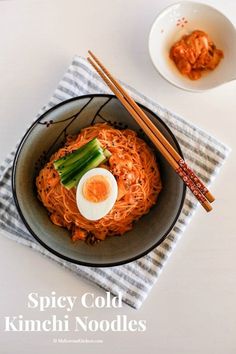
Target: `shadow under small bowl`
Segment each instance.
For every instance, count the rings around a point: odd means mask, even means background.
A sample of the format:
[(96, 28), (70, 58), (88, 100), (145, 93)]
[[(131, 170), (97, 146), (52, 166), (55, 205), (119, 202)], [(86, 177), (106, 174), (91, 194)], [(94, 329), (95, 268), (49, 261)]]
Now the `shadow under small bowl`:
[[(143, 134), (139, 127), (130, 115), (114, 96), (98, 94), (73, 98), (52, 108), (35, 121), (23, 138), (18, 148), (14, 161), (12, 179), (13, 192), (16, 205), (23, 221), (30, 232), (47, 250), (64, 259), (81, 265), (102, 267), (120, 265), (134, 260), (146, 254), (162, 242), (172, 229), (181, 211), (185, 195), (185, 186), (163, 157), (156, 151), (157, 157), (160, 167), (163, 184), (163, 189), (159, 196), (157, 204), (148, 213), (135, 223), (133, 229), (122, 236), (109, 237), (104, 241), (91, 246), (81, 241), (73, 243), (68, 231), (53, 224), (50, 220), (47, 211), (38, 199), (35, 184), (35, 179), (39, 171), (52, 154), (62, 146), (67, 134), (78, 134), (81, 129), (97, 122), (105, 121), (120, 129), (127, 127), (134, 130), (150, 144), (147, 137)], [(182, 155), (180, 148), (175, 137), (161, 119), (145, 107), (141, 106), (152, 121), (161, 131), (178, 152)]]
[[(174, 85), (185, 90), (199, 92), (206, 90), (211, 89), (230, 81), (236, 79), (235, 63), (236, 61), (236, 29), (226, 16), (216, 9), (206, 4), (188, 1), (183, 1), (169, 6), (160, 13), (155, 20), (152, 26), (149, 37), (149, 53), (152, 61), (155, 67), (162, 76), (168, 81)], [(224, 57), (216, 68), (203, 74), (201, 78), (197, 80), (191, 80), (179, 72), (174, 63), (169, 57), (170, 49), (175, 42), (179, 40), (182, 36), (190, 33), (195, 30), (201, 30), (207, 33), (213, 41), (217, 48), (223, 50)]]

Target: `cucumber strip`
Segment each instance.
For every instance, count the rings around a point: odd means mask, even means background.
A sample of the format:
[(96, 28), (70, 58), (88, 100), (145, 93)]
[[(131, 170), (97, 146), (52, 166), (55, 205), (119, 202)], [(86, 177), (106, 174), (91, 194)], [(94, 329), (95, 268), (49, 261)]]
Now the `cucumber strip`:
[(110, 158), (112, 154), (111, 153), (109, 150), (105, 149), (104, 148), (103, 152), (106, 158)]
[(94, 138), (86, 144), (76, 150), (65, 156), (55, 161), (54, 162), (54, 167), (57, 169), (59, 169), (66, 165), (73, 163), (78, 160), (82, 158), (88, 154), (91, 150), (95, 149), (99, 149), (101, 146), (101, 145), (97, 138)]
[(106, 159), (110, 157), (111, 153), (107, 149), (103, 149), (98, 139), (95, 138), (90, 141), (78, 149), (63, 157), (55, 161), (54, 162), (54, 167), (58, 172), (60, 176), (61, 183), (68, 189), (73, 188), (79, 181), (84, 174), (89, 170), (96, 167), (100, 164), (106, 161)]
[(96, 156), (88, 163), (86, 167), (72, 178), (63, 183), (66, 188), (69, 189), (70, 189), (76, 186), (84, 174), (91, 169), (96, 167), (102, 163), (106, 161), (106, 159), (103, 153), (98, 152)]
[(62, 182), (67, 179), (73, 178), (74, 174), (77, 174), (83, 170), (87, 165), (89, 163), (100, 153), (101, 154), (105, 157), (103, 153), (102, 149), (98, 149), (100, 150), (95, 151), (85, 159), (84, 159), (82, 163), (79, 161), (76, 163), (71, 165), (64, 170), (63, 171), (60, 175), (61, 179)]
[(71, 164), (66, 165), (62, 165), (60, 169), (58, 169), (58, 172), (61, 177), (66, 175), (70, 173), (74, 170), (79, 169), (83, 169), (84, 167), (91, 158), (98, 152), (103, 153), (103, 151), (100, 147), (99, 149), (95, 149), (88, 152), (90, 153), (88, 154), (81, 159), (80, 159), (75, 162)]
[(66, 160), (58, 169), (58, 171), (68, 167), (77, 162), (80, 161), (81, 163), (90, 156), (90, 155), (99, 150), (101, 150), (101, 148), (98, 144), (94, 144), (90, 146), (87, 146), (81, 153), (77, 154), (77, 150), (75, 153), (71, 153), (74, 155), (69, 158), (71, 159)]

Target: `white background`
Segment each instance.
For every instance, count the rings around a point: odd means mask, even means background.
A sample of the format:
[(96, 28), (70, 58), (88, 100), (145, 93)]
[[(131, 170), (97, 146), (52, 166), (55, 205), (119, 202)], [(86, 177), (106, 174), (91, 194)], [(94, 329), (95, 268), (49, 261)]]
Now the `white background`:
[[(62, 316), (66, 313), (61, 310), (44, 313), (27, 309), (27, 294), (34, 291), (47, 296), (54, 290), (59, 295), (76, 295), (80, 297), (86, 292), (92, 292), (96, 295), (105, 295), (102, 290), (69, 272), (33, 251), (4, 237), (0, 237), (0, 353), (102, 353), (115, 353), (208, 354), (236, 354), (236, 280), (235, 187), (235, 157), (236, 81), (214, 90), (200, 94), (181, 91), (163, 80), (154, 69), (148, 55), (147, 45), (149, 29), (158, 12), (172, 2), (163, 0), (86, 0), (16, 1), (0, 1), (0, 159), (2, 160), (22, 136), (40, 108), (46, 103), (75, 54), (86, 56), (87, 49), (92, 49), (107, 65), (116, 76), (175, 112), (208, 131), (234, 149), (212, 187), (217, 199), (213, 212), (207, 215), (203, 210), (199, 210), (181, 239), (158, 281), (140, 310), (136, 311), (124, 305), (121, 310), (101, 309), (86, 310), (79, 305), (71, 316), (80, 315), (99, 320), (104, 319), (112, 320), (117, 314), (126, 314), (129, 319), (146, 319), (148, 330), (144, 333), (73, 334), (69, 333), (58, 337), (69, 339), (102, 339), (104, 344), (53, 344), (52, 340), (56, 336), (51, 333), (4, 333), (3, 328), (3, 316), (23, 314), (27, 318), (47, 319), (53, 313)], [(236, 2), (232, 0), (207, 1), (224, 12), (236, 24)]]

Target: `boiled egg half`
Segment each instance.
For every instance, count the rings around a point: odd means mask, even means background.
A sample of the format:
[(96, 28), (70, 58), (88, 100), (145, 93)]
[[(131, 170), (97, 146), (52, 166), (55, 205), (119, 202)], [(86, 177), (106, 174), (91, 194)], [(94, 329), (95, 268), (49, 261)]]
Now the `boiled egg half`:
[(76, 198), (77, 206), (82, 216), (89, 220), (98, 220), (105, 216), (113, 207), (117, 198), (118, 193), (118, 189), (116, 180), (110, 171), (104, 168), (94, 168), (85, 173), (78, 183), (76, 194)]

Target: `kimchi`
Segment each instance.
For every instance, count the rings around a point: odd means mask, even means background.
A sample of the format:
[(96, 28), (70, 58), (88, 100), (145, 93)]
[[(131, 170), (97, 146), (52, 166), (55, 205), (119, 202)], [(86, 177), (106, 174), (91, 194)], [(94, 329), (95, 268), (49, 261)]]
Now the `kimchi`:
[(224, 55), (222, 50), (216, 48), (215, 44), (213, 42), (206, 33), (200, 30), (194, 30), (190, 35), (185, 35), (171, 47), (170, 52), (170, 57), (174, 62), (179, 71), (184, 75), (189, 77), (191, 80), (195, 80), (199, 79), (202, 75), (202, 73), (210, 70), (214, 70), (220, 62)]

